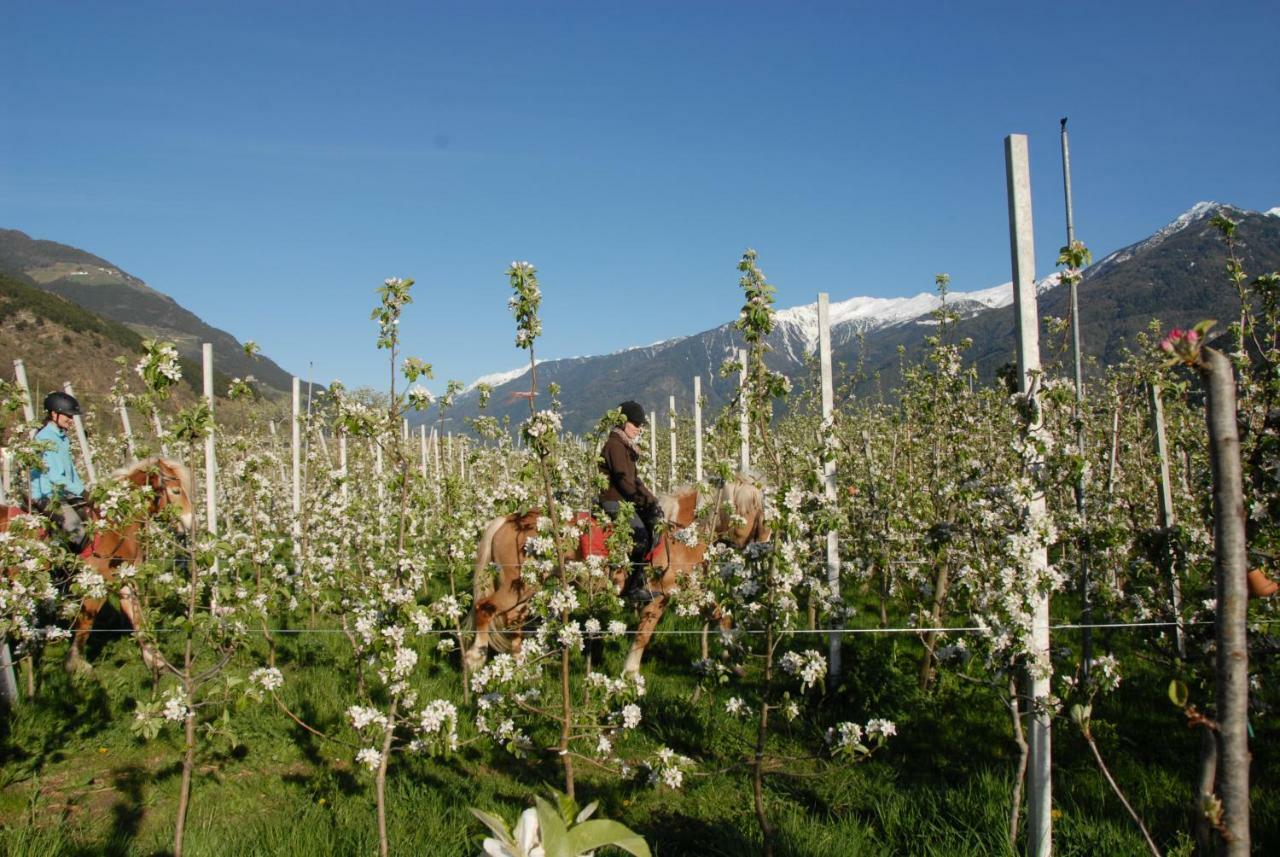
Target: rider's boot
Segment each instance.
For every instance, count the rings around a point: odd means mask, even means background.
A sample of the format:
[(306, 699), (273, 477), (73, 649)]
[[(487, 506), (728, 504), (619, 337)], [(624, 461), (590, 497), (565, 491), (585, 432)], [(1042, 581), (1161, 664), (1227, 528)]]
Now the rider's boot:
[(635, 604), (646, 604), (654, 600), (656, 593), (648, 587), (648, 567), (646, 563), (632, 563), (631, 570), (623, 587), (622, 598)]

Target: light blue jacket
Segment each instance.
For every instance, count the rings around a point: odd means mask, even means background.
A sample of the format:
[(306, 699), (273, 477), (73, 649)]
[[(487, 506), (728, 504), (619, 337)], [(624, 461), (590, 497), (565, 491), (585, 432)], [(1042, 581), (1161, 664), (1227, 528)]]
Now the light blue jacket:
[(36, 440), (52, 443), (54, 447), (43, 454), (43, 467), (30, 470), (32, 497), (33, 501), (42, 501), (55, 494), (62, 496), (85, 494), (85, 486), (76, 469), (68, 436), (53, 423), (49, 421), (35, 435)]

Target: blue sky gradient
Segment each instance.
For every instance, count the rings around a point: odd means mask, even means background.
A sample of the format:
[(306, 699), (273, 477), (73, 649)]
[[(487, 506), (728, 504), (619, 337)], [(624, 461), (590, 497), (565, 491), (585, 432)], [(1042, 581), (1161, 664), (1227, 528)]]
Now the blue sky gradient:
[(48, 3), (10, 4), (0, 17), (7, 83), (0, 95), (0, 225), (80, 247), (106, 258), (305, 377), (384, 386), (386, 371), (368, 315), (383, 277), (412, 276), (418, 284), (403, 325), (408, 351), (436, 365), (434, 388), (520, 365), (502, 272), (513, 258), (533, 261), (544, 286), (542, 358), (601, 353), (704, 330), (735, 317), (740, 302), (735, 265), (744, 247), (755, 247), (783, 307), (812, 302), (815, 294), (896, 296), (931, 290), (935, 273), (949, 271), (955, 290), (985, 288), (1010, 279), (1002, 138), (1014, 132), (1030, 135), (1039, 275), (1049, 274), (1064, 234), (1057, 119), (1069, 115), (1077, 233), (1098, 256), (1146, 236), (1201, 199), (1263, 210), (1280, 205), (1277, 3), (601, 3)]

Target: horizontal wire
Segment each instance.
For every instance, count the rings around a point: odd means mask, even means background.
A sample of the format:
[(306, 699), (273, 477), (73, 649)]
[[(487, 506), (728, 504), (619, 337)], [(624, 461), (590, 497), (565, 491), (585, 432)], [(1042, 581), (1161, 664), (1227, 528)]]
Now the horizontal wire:
[[(976, 626), (944, 627), (939, 626), (914, 628), (905, 627), (883, 628), (796, 629), (782, 632), (774, 630), (774, 635), (828, 635), (958, 633), (994, 634), (993, 629)], [(1200, 626), (1214, 624), (1214, 620), (1197, 620), (1179, 623), (1171, 621), (1122, 623), (1067, 623), (1048, 626), (1050, 631), (1098, 629), (1125, 629)], [(341, 629), (294, 629), (276, 628), (265, 630), (272, 635), (347, 634)], [(653, 636), (680, 636), (701, 635), (705, 631), (698, 629), (655, 629), (649, 633)], [(82, 632), (68, 631), (69, 634), (83, 633), (98, 634), (135, 634), (131, 629), (90, 629)], [(451, 629), (431, 629), (426, 631), (417, 632), (417, 636), (433, 636), (456, 635), (458, 631)], [(763, 635), (770, 632), (763, 629), (731, 629), (731, 633), (745, 635)], [(636, 630), (629, 630), (615, 634), (591, 634), (586, 636), (635, 636), (642, 632)], [(1280, 624), (1280, 618), (1251, 621), (1250, 625), (1269, 625)], [(183, 628), (149, 630), (149, 634), (185, 632)], [(254, 629), (245, 633), (250, 636), (262, 633), (262, 629)], [(473, 636), (474, 629), (462, 633)], [(707, 632), (719, 633), (719, 629), (711, 629)], [(490, 633), (508, 633), (495, 631)]]

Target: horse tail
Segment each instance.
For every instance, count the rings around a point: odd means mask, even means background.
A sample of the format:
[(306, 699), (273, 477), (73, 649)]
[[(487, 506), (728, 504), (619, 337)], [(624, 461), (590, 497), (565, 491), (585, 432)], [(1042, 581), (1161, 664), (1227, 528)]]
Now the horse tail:
[(490, 520), (479, 542), (474, 568), (473, 583), (473, 606), (492, 595), (495, 589), (491, 565), (493, 561), (493, 543), (498, 532), (509, 520), (511, 516), (502, 516)]

